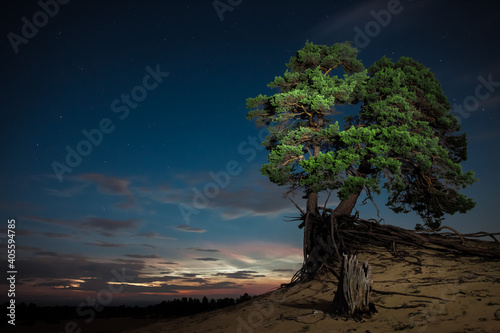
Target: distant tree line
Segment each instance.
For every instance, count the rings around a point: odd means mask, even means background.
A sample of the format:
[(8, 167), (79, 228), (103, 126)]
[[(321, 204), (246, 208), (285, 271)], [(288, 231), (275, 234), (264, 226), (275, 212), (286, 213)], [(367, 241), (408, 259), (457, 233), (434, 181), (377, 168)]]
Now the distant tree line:
[[(96, 318), (113, 318), (120, 317), (143, 318), (175, 318), (224, 308), (238, 304), (252, 298), (246, 293), (238, 298), (231, 298), (209, 299), (205, 296), (201, 300), (197, 298), (185, 297), (179, 299), (165, 300), (158, 304), (146, 306), (128, 306), (124, 305), (99, 307), (93, 308), (95, 310)], [(78, 313), (83, 313), (92, 307), (81, 307), (77, 313), (77, 306), (39, 306), (33, 303), (27, 304), (23, 302), (16, 306), (16, 319), (20, 321), (30, 321), (28, 322), (42, 321), (53, 324), (57, 324), (62, 320), (77, 319), (80, 317)], [(4, 309), (9, 304), (3, 303)], [(5, 326), (5, 321), (3, 321), (1, 326)]]

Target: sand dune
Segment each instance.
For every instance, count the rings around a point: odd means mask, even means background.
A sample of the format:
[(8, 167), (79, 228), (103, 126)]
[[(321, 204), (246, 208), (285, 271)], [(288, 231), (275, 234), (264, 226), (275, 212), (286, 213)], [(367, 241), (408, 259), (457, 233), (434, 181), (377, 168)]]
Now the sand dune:
[[(328, 312), (336, 290), (336, 279), (331, 276), (323, 276), (312, 281), (277, 290), (257, 297), (234, 307), (184, 318), (161, 321), (143, 328), (125, 331), (122, 333), (197, 332), (239, 332), (243, 333), (260, 332), (390, 332), (398, 331), (407, 332), (500, 332), (500, 260), (496, 260), (439, 253), (429, 250), (402, 247), (398, 249), (400, 256), (395, 257), (382, 248), (371, 248), (358, 256), (360, 260), (366, 260), (372, 265), (373, 281), (371, 299), (378, 311), (369, 318), (347, 319), (330, 316)], [(499, 247), (498, 243), (487, 243), (487, 247)]]

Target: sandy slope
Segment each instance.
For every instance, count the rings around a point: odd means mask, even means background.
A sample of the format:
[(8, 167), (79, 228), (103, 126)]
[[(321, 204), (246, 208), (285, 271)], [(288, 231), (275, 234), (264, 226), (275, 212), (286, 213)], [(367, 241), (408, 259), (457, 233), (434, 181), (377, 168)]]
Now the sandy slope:
[[(360, 260), (367, 260), (372, 265), (373, 283), (372, 300), (378, 311), (372, 317), (358, 320), (334, 318), (324, 312), (328, 311), (336, 289), (336, 282), (334, 278), (325, 276), (317, 280), (277, 290), (231, 308), (168, 321), (161, 321), (143, 328), (124, 332), (128, 333), (151, 332), (239, 332), (243, 333), (258, 332), (384, 332), (404, 331), (409, 332), (500, 332), (500, 260), (486, 260), (475, 257), (466, 257), (440, 254), (434, 251), (405, 248), (399, 248), (401, 257), (394, 257), (385, 250), (372, 248), (370, 252), (359, 255)], [(489, 246), (500, 246), (489, 242)]]

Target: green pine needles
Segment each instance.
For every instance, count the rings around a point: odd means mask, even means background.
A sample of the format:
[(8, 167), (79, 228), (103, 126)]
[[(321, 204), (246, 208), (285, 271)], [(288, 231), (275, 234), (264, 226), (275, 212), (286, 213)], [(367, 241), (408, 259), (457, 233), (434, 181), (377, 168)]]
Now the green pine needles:
[[(463, 172), (460, 163), (467, 159), (467, 141), (455, 116), (450, 113), (451, 107), (438, 81), (429, 70), (411, 58), (402, 57), (396, 63), (384, 57), (367, 70), (357, 58), (357, 51), (349, 43), (337, 44), (330, 47), (307, 42), (304, 48), (296, 52), (287, 65), (288, 69), (282, 77), (277, 77), (267, 86), (277, 89), (277, 93), (271, 96), (261, 95), (247, 100), (248, 119), (256, 119), (258, 125), (268, 126), (270, 133), (263, 144), (269, 150), (268, 163), (262, 166), (261, 173), (278, 185), (289, 185), (291, 192), (302, 188), (309, 199), (321, 191), (336, 190), (339, 198), (345, 200), (354, 195), (356, 200), (361, 191), (380, 194), (383, 188), (389, 193), (387, 206), (397, 213), (415, 211), (424, 221), (427, 228), (434, 229), (439, 227), (445, 214), (464, 213), (476, 206), (474, 201), (458, 192), (476, 181), (471, 171)], [(358, 115), (344, 117), (344, 127), (340, 129), (335, 106), (349, 105), (361, 108)], [(349, 214), (349, 209), (340, 213)]]

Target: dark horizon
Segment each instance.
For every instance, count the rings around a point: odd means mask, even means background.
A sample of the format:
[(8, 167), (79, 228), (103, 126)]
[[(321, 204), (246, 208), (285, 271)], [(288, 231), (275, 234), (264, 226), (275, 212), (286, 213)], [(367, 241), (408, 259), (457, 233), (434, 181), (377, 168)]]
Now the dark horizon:
[[(146, 314), (148, 310), (153, 310), (158, 307), (168, 307), (175, 309), (176, 304), (182, 303), (189, 306), (186, 306), (173, 316), (182, 316), (196, 314), (189, 310), (193, 308), (197, 311), (196, 313), (210, 311), (238, 304), (245, 301), (250, 300), (257, 295), (250, 295), (246, 293), (235, 297), (226, 296), (224, 297), (186, 297), (165, 299), (160, 302), (155, 302), (140, 304), (132, 304), (120, 303), (104, 305), (100, 307), (95, 307), (88, 302), (82, 302), (78, 304), (40, 304), (32, 302), (23, 302), (15, 305), (20, 312), (21, 320), (33, 319), (31, 315), (40, 309), (53, 310), (64, 308), (67, 310), (64, 316), (60, 316), (60, 319), (68, 319), (74, 317), (78, 317), (80, 312), (84, 312), (88, 314), (93, 311), (99, 317), (104, 317), (115, 316), (118, 314), (114, 311), (120, 308), (130, 310), (136, 308), (142, 308)], [(44, 320), (44, 315), (39, 313), (36, 320)], [(3, 302), (1, 306), (8, 307), (9, 302)], [(111, 310), (112, 314), (106, 314), (106, 309)], [(198, 309), (199, 305), (205, 306)], [(127, 314), (122, 316), (129, 317)]]

